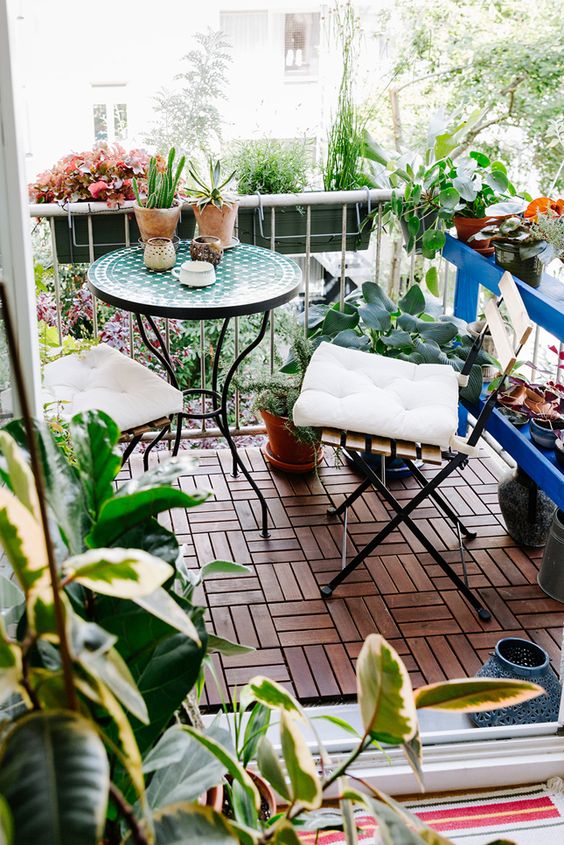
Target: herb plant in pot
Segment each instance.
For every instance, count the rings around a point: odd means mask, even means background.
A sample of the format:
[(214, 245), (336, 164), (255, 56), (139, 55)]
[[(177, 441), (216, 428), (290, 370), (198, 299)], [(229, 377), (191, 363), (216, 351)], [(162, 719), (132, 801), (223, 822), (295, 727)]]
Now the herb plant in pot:
[(226, 189), (235, 176), (235, 170), (226, 178), (222, 180), (221, 165), (220, 159), (215, 162), (209, 158), (209, 181), (196, 171), (195, 165), (191, 162), (189, 166), (189, 174), (195, 184), (190, 188), (191, 202), (197, 222), (199, 235), (219, 237), (223, 248), (231, 246), (233, 239), (233, 233), (238, 207), (238, 202), (233, 194), (229, 193)]
[(181, 206), (176, 196), (178, 187), (186, 161), (185, 156), (181, 157), (175, 169), (174, 166), (176, 153), (175, 149), (171, 147), (167, 159), (166, 168), (161, 171), (158, 167), (157, 159), (154, 155), (149, 162), (146, 193), (143, 195), (136, 178), (131, 181), (136, 200), (133, 208), (142, 239), (145, 243), (152, 238), (173, 238), (180, 218)]
[[(475, 241), (472, 237), (494, 219), (522, 212), (525, 204), (521, 198), (514, 199), (516, 192), (507, 175), (506, 165), (499, 161), (491, 161), (483, 152), (471, 151), (468, 156), (452, 163), (448, 174), (453, 188), (457, 191), (460, 197), (453, 219), (458, 239), (468, 244), (474, 249), (485, 255), (493, 254), (494, 249), (487, 240)], [(499, 205), (493, 208), (494, 203)]]
[(495, 223), (491, 223), (470, 237), (470, 243), (492, 243), (495, 250), (496, 263), (532, 287), (538, 287), (541, 281), (544, 264), (551, 254), (545, 241), (541, 240), (533, 228), (532, 220), (513, 216)]
[(295, 427), (292, 421), (292, 413), (294, 405), (300, 393), (304, 375), (312, 353), (310, 344), (301, 333), (297, 333), (292, 344), (290, 373), (279, 372), (241, 380), (240, 387), (246, 391), (255, 394), (255, 406), (259, 411), (264, 421), (268, 437), (268, 441), (264, 449), (265, 458), (275, 467), (290, 473), (304, 473), (313, 470), (321, 460), (322, 454), (318, 431), (308, 427)]

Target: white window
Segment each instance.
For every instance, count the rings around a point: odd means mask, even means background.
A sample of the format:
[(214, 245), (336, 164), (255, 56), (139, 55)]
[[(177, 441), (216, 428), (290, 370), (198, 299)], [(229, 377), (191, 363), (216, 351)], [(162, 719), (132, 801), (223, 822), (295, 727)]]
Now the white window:
[(284, 60), (285, 74), (287, 78), (317, 77), (319, 68), (320, 22), (320, 17), (318, 13), (291, 13), (284, 16)]
[(93, 101), (92, 112), (94, 142), (106, 141), (111, 143), (125, 141), (128, 136), (128, 107), (125, 98), (125, 84), (121, 83), (110, 85), (92, 84)]

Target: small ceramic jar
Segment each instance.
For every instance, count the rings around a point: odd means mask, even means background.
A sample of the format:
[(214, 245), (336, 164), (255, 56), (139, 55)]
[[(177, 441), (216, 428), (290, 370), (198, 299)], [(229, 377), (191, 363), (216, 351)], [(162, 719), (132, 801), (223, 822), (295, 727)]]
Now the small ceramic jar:
[(193, 261), (205, 261), (211, 263), (214, 267), (218, 265), (223, 255), (223, 248), (220, 238), (212, 236), (200, 236), (192, 239), (190, 243), (190, 254)]
[(168, 238), (151, 238), (146, 243), (144, 253), (144, 263), (147, 268), (156, 271), (163, 271), (170, 270), (176, 264), (176, 253), (172, 239)]

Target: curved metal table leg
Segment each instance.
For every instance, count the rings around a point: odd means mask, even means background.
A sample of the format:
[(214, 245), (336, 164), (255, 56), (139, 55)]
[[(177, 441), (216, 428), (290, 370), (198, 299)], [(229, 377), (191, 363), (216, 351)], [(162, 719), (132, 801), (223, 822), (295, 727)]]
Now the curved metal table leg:
[[(227, 404), (229, 396), (229, 389), (233, 378), (242, 362), (261, 342), (265, 336), (270, 314), (270, 310), (264, 313), (259, 331), (255, 339), (246, 348), (241, 351), (231, 366), (224, 380), (221, 392), (221, 414), (222, 424), (220, 428), (229, 446), (233, 458), (234, 476), (236, 476), (238, 466), (255, 493), (261, 505), (261, 535), (265, 538), (269, 536), (268, 525), (268, 508), (264, 496), (239, 455), (229, 429)], [(216, 352), (216, 360), (214, 364), (214, 375), (215, 381), (214, 390), (217, 385), (217, 373), (215, 365), (219, 360), (221, 350), (219, 342)], [(225, 336), (226, 325), (225, 323), (220, 336), (221, 344)]]

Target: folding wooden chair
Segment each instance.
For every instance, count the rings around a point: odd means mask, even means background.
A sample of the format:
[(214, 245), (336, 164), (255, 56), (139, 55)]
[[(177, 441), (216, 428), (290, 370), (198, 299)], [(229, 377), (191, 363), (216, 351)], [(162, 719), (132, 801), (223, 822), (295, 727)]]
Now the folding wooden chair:
[[(330, 508), (328, 513), (344, 516), (343, 568), (320, 592), (327, 598), (401, 523), (405, 524), (484, 620), (492, 616), (468, 585), (462, 537), (472, 538), (477, 535), (466, 527), (439, 489), (442, 482), (456, 470), (465, 466), (470, 456), (477, 454), (479, 440), (496, 403), (496, 399), (533, 328), (513, 278), (506, 272), (500, 281), (501, 299), (488, 301), (485, 310), (486, 322), (480, 336), (476, 338), (460, 375), (449, 365), (417, 364), (324, 343), (315, 352), (305, 375), (301, 394), (294, 407), (293, 420), (297, 426), (310, 426), (322, 429), (322, 442), (344, 450), (365, 478), (338, 507)], [(490, 393), (468, 438), (457, 435), (459, 388), (466, 385), (488, 329), (492, 337), (503, 375), (496, 389)], [(345, 558), (347, 508), (370, 487), (375, 488), (395, 512), (395, 516), (347, 564)], [(453, 524), (458, 537), (464, 577), (459, 576), (413, 520), (411, 514), (429, 497)], [(385, 459), (403, 458), (421, 488), (407, 504), (402, 505), (385, 485)], [(416, 459), (442, 466), (429, 481), (415, 464)], [(382, 478), (368, 462), (365, 453), (381, 456)], [(502, 301), (513, 325), (514, 340), (509, 333), (500, 312)]]

